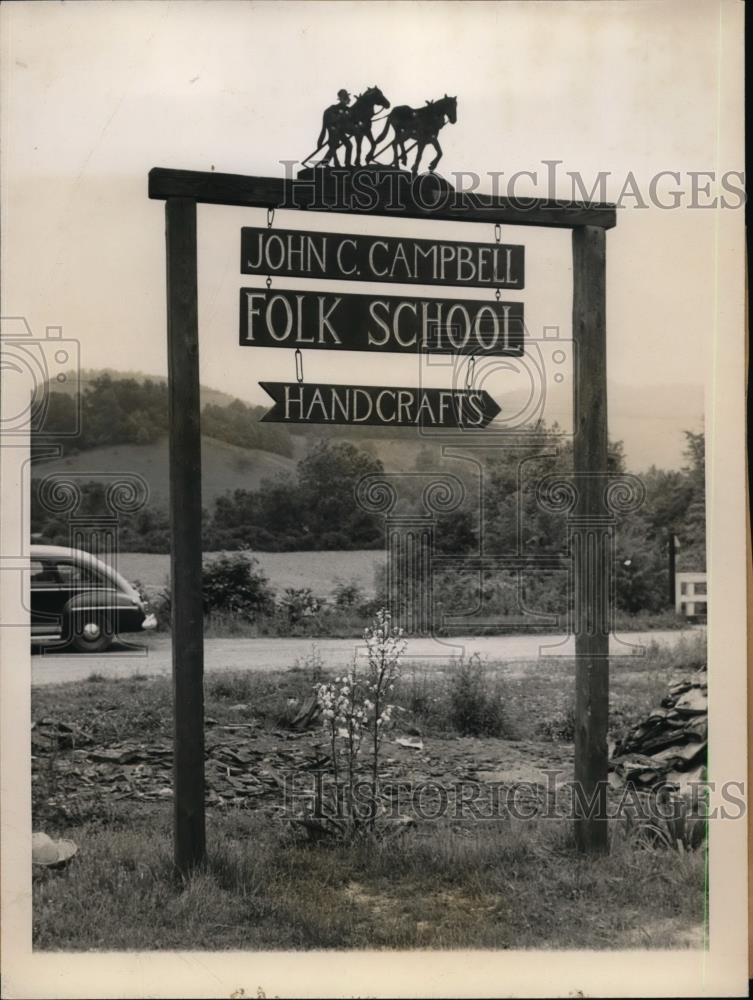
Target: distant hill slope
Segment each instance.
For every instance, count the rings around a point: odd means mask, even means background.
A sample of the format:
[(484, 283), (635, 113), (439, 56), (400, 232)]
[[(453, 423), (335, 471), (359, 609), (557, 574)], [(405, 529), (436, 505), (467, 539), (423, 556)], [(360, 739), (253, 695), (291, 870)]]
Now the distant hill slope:
[[(100, 475), (119, 472), (140, 474), (149, 485), (151, 504), (167, 507), (169, 495), (169, 470), (167, 437), (154, 443), (143, 445), (122, 445), (94, 448), (77, 454), (35, 463), (33, 475), (36, 479), (55, 472), (68, 472), (81, 473), (95, 480)], [(210, 438), (202, 437), (202, 501), (204, 506), (211, 509), (217, 496), (237, 488), (256, 490), (263, 479), (271, 479), (285, 472), (294, 472), (296, 460), (268, 452), (243, 448)]]
[[(421, 451), (438, 452), (437, 446), (410, 428), (334, 427), (317, 426), (290, 428), (257, 422), (264, 408), (230, 417), (240, 402), (232, 395), (201, 385), (201, 405), (222, 408), (205, 419), (205, 428), (213, 437), (205, 440), (203, 462), (204, 504), (210, 506), (217, 495), (236, 488), (256, 489), (261, 480), (292, 469), (318, 439), (347, 440), (380, 458), (388, 471), (412, 471)], [(702, 431), (704, 407), (703, 387), (696, 385), (630, 386), (610, 380), (608, 390), (610, 438), (624, 441), (628, 469), (640, 473), (652, 464), (667, 469), (683, 466), (684, 430)], [(149, 444), (118, 444), (93, 448), (44, 465), (44, 470), (67, 469), (90, 472), (120, 469), (140, 472), (151, 483), (154, 499), (167, 497), (167, 456), (166, 437)], [(568, 429), (572, 420), (572, 387), (551, 385), (548, 390), (545, 419)], [(104, 374), (113, 379), (165, 384), (165, 376), (101, 369), (80, 371), (79, 384), (82, 390)], [(514, 388), (502, 402), (505, 412), (515, 412), (521, 403)], [(77, 383), (72, 378), (61, 386), (55, 383), (54, 390), (70, 395)], [(257, 429), (262, 432), (266, 450), (257, 449)], [(258, 401), (245, 400), (245, 406), (260, 406)], [(41, 474), (43, 465), (35, 465), (34, 476)]]
[[(64, 383), (56, 382), (50, 386), (53, 391), (71, 395), (86, 389), (87, 385), (102, 375), (106, 375), (115, 380), (132, 379), (141, 383), (147, 380), (160, 385), (167, 383), (167, 377), (163, 375), (156, 375), (134, 370), (123, 371), (107, 368), (99, 369), (81, 369), (77, 374), (72, 371), (67, 372), (67, 377)], [(238, 397), (201, 384), (200, 389), (200, 401), (202, 407), (209, 404), (214, 405), (226, 406), (233, 402)]]
[[(294, 457), (290, 458), (265, 451), (240, 447), (206, 436), (202, 436), (202, 503), (210, 511), (217, 497), (236, 489), (257, 490), (262, 480), (271, 480), (286, 474), (295, 475), (297, 463), (309, 452), (315, 439), (293, 435)], [(149, 485), (151, 504), (167, 508), (169, 496), (169, 459), (167, 437), (156, 442), (142, 445), (126, 444), (94, 448), (59, 458), (35, 461), (32, 475), (36, 480), (52, 473), (70, 472), (93, 479), (116, 472), (133, 473), (142, 476)], [(381, 459), (386, 469), (395, 472), (414, 470), (417, 455), (426, 444), (415, 439), (404, 441), (356, 439), (353, 443)], [(445, 466), (436, 450), (436, 468)]]
[[(683, 454), (686, 442), (684, 431), (702, 432), (704, 424), (704, 390), (702, 385), (674, 384), (633, 386), (610, 380), (608, 385), (609, 434), (612, 441), (623, 441), (628, 469), (635, 473), (644, 471), (652, 465), (666, 469), (678, 469), (686, 463)], [(365, 447), (380, 457), (387, 466), (396, 470), (413, 467), (412, 460), (422, 448), (430, 444), (427, 438), (418, 436), (413, 428), (376, 428), (367, 426), (337, 427), (326, 428), (312, 426), (296, 428), (294, 439), (297, 456), (302, 442), (324, 437), (350, 440), (359, 447)], [(566, 382), (561, 387), (554, 384), (548, 387), (544, 418), (549, 425), (556, 421), (564, 430), (572, 427), (573, 411), (572, 385)], [(530, 390), (515, 389), (497, 399), (506, 414), (526, 409)]]
[[(107, 447), (155, 444), (169, 433), (169, 405), (168, 388), (164, 377), (150, 378), (139, 373), (123, 375), (106, 371), (84, 370), (78, 380), (71, 377), (61, 384), (62, 391), (58, 391), (55, 383), (49, 383), (45, 406), (38, 406), (31, 432), (32, 449), (53, 444), (66, 456)], [(201, 387), (201, 425), (204, 435), (244, 449), (259, 450), (286, 457), (292, 456), (292, 442), (286, 427), (261, 421), (266, 411), (265, 406), (253, 405), (206, 387)]]
[[(609, 379), (607, 389), (609, 436), (611, 441), (623, 441), (627, 468), (634, 473), (645, 471), (652, 465), (665, 469), (679, 469), (686, 463), (683, 454), (686, 444), (684, 431), (701, 432), (704, 426), (704, 386), (669, 383), (661, 385), (628, 385)], [(573, 420), (573, 395), (571, 383), (566, 380), (560, 387), (554, 383), (548, 387), (543, 418), (551, 426), (555, 421), (565, 430), (571, 429)], [(504, 398), (497, 399), (505, 412), (514, 413), (525, 408), (527, 392), (512, 391)]]
[(608, 400), (611, 437), (624, 440), (628, 468), (635, 473), (645, 471), (652, 464), (665, 469), (679, 469), (687, 463), (683, 453), (687, 443), (683, 431), (700, 432), (704, 431), (705, 403), (703, 386), (668, 383), (659, 387), (651, 386), (632, 386), (612, 382), (608, 389)]

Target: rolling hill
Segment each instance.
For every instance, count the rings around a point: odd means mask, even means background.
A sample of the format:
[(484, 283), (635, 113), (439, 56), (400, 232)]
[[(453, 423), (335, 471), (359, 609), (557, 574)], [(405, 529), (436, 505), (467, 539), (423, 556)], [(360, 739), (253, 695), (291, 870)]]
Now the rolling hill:
[[(92, 479), (118, 472), (133, 473), (142, 476), (149, 485), (151, 503), (157, 506), (167, 507), (169, 495), (169, 470), (167, 437), (154, 443), (143, 445), (120, 445), (96, 448), (60, 458), (34, 463), (34, 478), (58, 472), (72, 472)], [(261, 481), (295, 470), (296, 460), (268, 452), (243, 448), (210, 438), (202, 437), (202, 499), (205, 507), (211, 508), (217, 496), (235, 488), (257, 489)]]
[[(255, 491), (263, 480), (294, 472), (297, 462), (308, 453), (314, 441), (323, 438), (348, 440), (381, 460), (387, 471), (401, 472), (415, 469), (418, 456), (429, 443), (410, 428), (401, 428), (390, 437), (384, 428), (312, 426), (298, 429), (287, 437), (290, 457), (205, 436), (202, 449), (202, 490), (204, 506), (211, 510), (218, 495), (240, 488)], [(609, 386), (610, 437), (624, 442), (629, 469), (637, 473), (654, 464), (662, 468), (679, 468), (683, 463), (684, 429), (702, 429), (703, 387), (667, 384), (661, 390), (646, 386), (631, 387), (611, 382)], [(149, 485), (152, 505), (167, 507), (169, 474), (167, 438), (164, 434), (148, 444), (114, 444), (89, 448), (74, 454), (34, 463), (34, 478), (53, 472), (73, 472), (93, 479), (119, 471), (140, 474)], [(547, 416), (566, 428), (571, 420), (571, 393), (568, 387), (551, 392)], [(164, 383), (165, 377), (140, 373), (85, 369), (80, 375), (81, 389), (103, 374), (119, 379)], [(236, 398), (209, 387), (201, 386), (202, 406), (231, 407)], [(509, 394), (506, 405), (515, 407), (515, 393)], [(427, 448), (439, 458), (436, 444)], [(435, 468), (444, 468), (444, 463), (436, 461)], [(249, 413), (242, 419), (253, 419)]]
[[(66, 378), (62, 383), (56, 382), (50, 386), (53, 391), (70, 395), (80, 392), (84, 392), (89, 384), (99, 377), (105, 375), (115, 380), (132, 379), (138, 382), (150, 381), (159, 384), (167, 383), (167, 377), (163, 375), (157, 375), (136, 370), (120, 371), (109, 368), (99, 369), (82, 369), (77, 373), (73, 371), (66, 372)], [(200, 396), (201, 406), (210, 405), (227, 406), (237, 398), (232, 395), (201, 384), (200, 389)]]

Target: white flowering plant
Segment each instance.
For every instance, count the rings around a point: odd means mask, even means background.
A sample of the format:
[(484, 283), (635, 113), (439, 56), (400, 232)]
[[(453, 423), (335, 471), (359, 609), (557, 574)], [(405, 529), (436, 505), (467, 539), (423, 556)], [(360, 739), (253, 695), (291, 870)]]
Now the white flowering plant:
[[(323, 724), (330, 746), (332, 774), (336, 792), (338, 817), (348, 820), (351, 826), (362, 825), (364, 818), (367, 828), (373, 830), (378, 810), (378, 772), (381, 743), (392, 722), (394, 706), (390, 700), (400, 676), (400, 659), (406, 648), (403, 630), (393, 626), (390, 612), (382, 608), (377, 614), (371, 627), (365, 628), (364, 637), (367, 653), (365, 671), (359, 664), (359, 659), (354, 657), (347, 672), (315, 687)], [(356, 804), (357, 763), (364, 745), (371, 751), (368, 805), (366, 816), (360, 816)]]
[(367, 627), (364, 632), (364, 639), (367, 647), (368, 669), (365, 685), (368, 695), (364, 700), (369, 716), (369, 732), (372, 753), (371, 768), (371, 796), (370, 825), (372, 829), (376, 820), (379, 752), (384, 733), (391, 723), (394, 706), (389, 700), (400, 677), (400, 661), (408, 645), (402, 629), (394, 626), (390, 612), (382, 608), (377, 614), (372, 627)]
[(360, 749), (366, 722), (366, 711), (363, 704), (363, 686), (358, 675), (358, 664), (354, 657), (348, 672), (316, 687), (317, 700), (321, 709), (323, 726), (328, 736), (330, 747), (333, 777), (338, 796), (338, 815), (342, 810), (339, 789), (341, 779), (340, 760), (344, 755), (347, 774), (348, 805), (352, 807), (352, 793), (356, 762)]

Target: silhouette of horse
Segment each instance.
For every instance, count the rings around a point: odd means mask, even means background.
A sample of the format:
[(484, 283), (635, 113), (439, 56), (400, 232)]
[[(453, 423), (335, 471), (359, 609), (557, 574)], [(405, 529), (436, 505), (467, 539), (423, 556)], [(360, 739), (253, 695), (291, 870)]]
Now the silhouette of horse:
[(341, 145), (345, 147), (345, 165), (350, 167), (352, 149), (351, 138), (355, 138), (356, 148), (355, 165), (361, 165), (361, 150), (364, 137), (368, 138), (371, 145), (370, 154), (373, 153), (376, 144), (372, 133), (372, 120), (377, 106), (383, 109), (390, 108), (390, 103), (377, 86), (368, 88), (363, 94), (357, 96), (352, 105), (348, 107), (334, 105), (326, 109), (323, 115), (322, 126), (318, 141), (318, 149), (322, 146), (327, 136), (327, 151), (320, 163), (326, 164), (333, 160), (336, 166), (340, 166), (337, 150)]
[[(436, 151), (436, 156), (429, 165), (429, 171), (434, 171), (442, 155), (442, 150), (437, 138), (438, 131), (446, 124), (446, 120), (453, 124), (457, 121), (457, 98), (445, 96), (441, 100), (427, 101), (424, 107), (415, 109), (407, 106), (395, 106), (388, 116), (385, 127), (373, 145), (378, 145), (384, 138), (391, 126), (395, 132), (391, 144), (394, 153), (393, 167), (407, 162), (406, 140), (414, 139), (417, 152), (411, 171), (415, 176), (426, 145), (432, 145)], [(375, 160), (374, 146), (366, 162)]]

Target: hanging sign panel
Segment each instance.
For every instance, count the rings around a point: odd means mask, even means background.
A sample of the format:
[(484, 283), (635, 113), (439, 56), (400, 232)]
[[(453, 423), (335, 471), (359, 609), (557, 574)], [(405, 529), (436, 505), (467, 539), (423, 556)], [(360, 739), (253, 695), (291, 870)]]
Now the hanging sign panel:
[(521, 356), (523, 352), (523, 303), (515, 302), (402, 297), (340, 294), (305, 291), (242, 288), (240, 292), (240, 346), (247, 346), (406, 353), (471, 354), (493, 356)]
[(241, 274), (275, 275), (307, 278), (483, 287), (520, 290), (524, 288), (524, 246), (498, 243), (474, 243), (305, 231), (244, 226), (241, 230)]
[(501, 411), (500, 406), (485, 390), (366, 386), (265, 382), (260, 384), (275, 403), (261, 421), (296, 424), (312, 424), (435, 427), (476, 430), (486, 427)]

